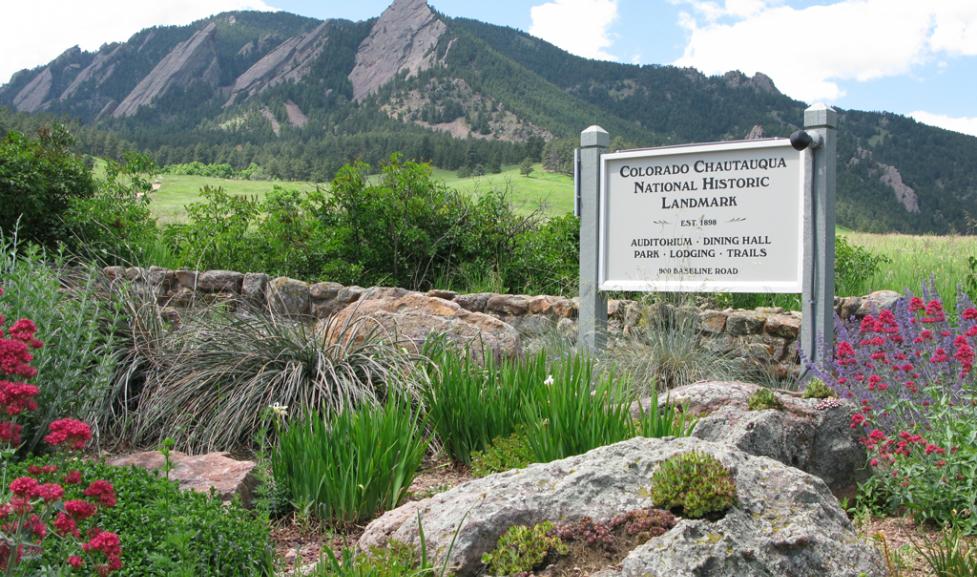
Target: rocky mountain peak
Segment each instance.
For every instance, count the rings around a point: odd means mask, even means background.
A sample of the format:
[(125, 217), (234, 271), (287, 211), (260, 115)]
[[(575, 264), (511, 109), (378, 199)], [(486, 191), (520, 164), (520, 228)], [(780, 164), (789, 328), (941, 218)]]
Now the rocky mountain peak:
[[(305, 77), (311, 69), (312, 65), (319, 56), (328, 38), (328, 20), (311, 31), (289, 38), (258, 61), (236, 79), (225, 107), (233, 105), (241, 97), (251, 96), (271, 87), (287, 81), (298, 81)], [(254, 46), (251, 42), (247, 46)]]
[(209, 22), (206, 26), (198, 30), (188, 39), (176, 45), (126, 97), (111, 114), (116, 118), (133, 116), (142, 106), (149, 105), (174, 86), (186, 86), (196, 81), (202, 81), (214, 85), (219, 78), (219, 68), (214, 37), (217, 29), (215, 22)]
[(424, 0), (395, 0), (383, 13), (374, 25), (370, 33), (360, 45), (356, 56), (354, 69), (349, 74), (355, 101), (361, 101), (402, 72), (407, 71), (409, 76), (437, 65), (435, 49), (447, 27)]

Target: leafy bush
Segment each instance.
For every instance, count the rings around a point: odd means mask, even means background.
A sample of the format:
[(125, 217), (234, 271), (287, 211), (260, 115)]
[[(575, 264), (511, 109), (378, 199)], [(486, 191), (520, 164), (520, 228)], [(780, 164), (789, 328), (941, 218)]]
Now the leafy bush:
[(748, 397), (748, 407), (750, 411), (771, 410), (781, 410), (784, 408), (783, 404), (770, 389), (764, 388), (760, 388)]
[(156, 365), (139, 393), (138, 405), (127, 433), (134, 442), (156, 444), (165, 436), (174, 436), (179, 446), (197, 450), (228, 450), (250, 442), (259, 428), (263, 409), (276, 403), (287, 406), (292, 415), (300, 418), (312, 414), (332, 414), (355, 406), (382, 402), (390, 392), (414, 394), (414, 358), (395, 345), (395, 338), (366, 320), (341, 323), (332, 321), (315, 329), (265, 313), (231, 315), (215, 310), (197, 311), (178, 329), (163, 334), (164, 343), (150, 343), (150, 348), (162, 347), (165, 353), (150, 361)]
[(977, 308), (961, 294), (956, 315), (948, 315), (940, 300), (926, 296), (903, 299), (894, 310), (867, 316), (859, 323), (855, 335), (842, 325), (834, 358), (828, 367), (817, 368), (822, 379), (840, 396), (853, 399), (862, 409), (853, 416), (852, 427), (861, 430), (878, 486), (918, 520), (957, 524), (966, 533), (977, 533), (977, 450), (972, 443), (977, 433), (977, 409), (974, 404), (975, 374), (973, 370), (977, 332)]
[(473, 451), (483, 451), (493, 439), (511, 435), (522, 421), (521, 409), (545, 380), (546, 370), (545, 357), (541, 354), (521, 360), (505, 359), (497, 362), (491, 353), (485, 353), (482, 364), (471, 355), (447, 348), (433, 359), (427, 386), (423, 387), (422, 395), (429, 423), (445, 450), (455, 461), (466, 464), (471, 463)]
[(379, 407), (369, 406), (340, 413), (329, 420), (314, 416), (292, 421), (279, 436), (279, 443), (272, 453), (272, 466), (276, 482), (290, 495), (292, 503), (300, 513), (313, 515), (323, 520), (335, 523), (355, 523), (372, 518), (380, 512), (397, 507), (404, 498), (427, 449), (427, 442), (415, 411), (404, 401), (392, 400)]
[(836, 397), (836, 393), (819, 378), (813, 378), (808, 383), (802, 395), (804, 399), (822, 399)]
[[(269, 576), (273, 574), (274, 556), (267, 525), (236, 504), (225, 505), (218, 499), (192, 491), (181, 491), (176, 483), (160, 477), (155, 473), (133, 467), (114, 467), (86, 460), (76, 460), (65, 463), (49, 458), (37, 458), (8, 465), (8, 476), (21, 476), (32, 466), (61, 465), (62, 470), (79, 470), (83, 479), (106, 479), (113, 486), (118, 502), (115, 507), (100, 509), (99, 521), (103, 529), (120, 535), (123, 552), (123, 568), (114, 575), (149, 577), (198, 576), (202, 577), (249, 576)], [(42, 561), (55, 566), (64, 559), (64, 551), (53, 548), (45, 550)], [(81, 494), (87, 485), (66, 485), (65, 499), (86, 498)]]
[(37, 138), (30, 138), (13, 130), (0, 140), (0, 230), (10, 235), (19, 222), (24, 239), (51, 247), (66, 237), (62, 220), (72, 198), (89, 198), (95, 193), (96, 187), (90, 171), (79, 156), (73, 153), (74, 140), (63, 125), (56, 125), (39, 131)]
[(31, 318), (44, 338), (45, 347), (33, 353), (40, 393), (37, 399), (40, 408), (29, 416), (27, 423), (30, 434), (24, 438), (26, 450), (33, 450), (38, 446), (49, 423), (58, 418), (71, 416), (96, 424), (102, 421), (111, 391), (111, 382), (117, 359), (115, 352), (118, 342), (115, 330), (121, 324), (122, 312), (116, 301), (101, 298), (98, 269), (88, 267), (70, 267), (62, 254), (46, 252), (35, 245), (20, 245), (17, 239), (0, 235), (0, 279), (4, 293), (0, 300), (4, 315), (12, 319)]
[(841, 295), (858, 295), (865, 294), (873, 288), (867, 285), (869, 280), (878, 273), (882, 266), (892, 262), (889, 258), (883, 255), (877, 255), (862, 247), (849, 243), (846, 237), (836, 234), (835, 241), (835, 263), (834, 267), (836, 288), (837, 293)]
[(145, 155), (126, 153), (124, 162), (106, 161), (105, 178), (97, 180), (96, 193), (91, 197), (71, 199), (69, 209), (64, 216), (68, 243), (77, 254), (94, 261), (130, 265), (145, 261), (158, 266), (168, 266), (177, 264), (174, 256), (165, 252), (165, 247), (161, 245), (159, 229), (149, 207), (150, 202), (151, 180), (156, 171), (156, 165)]
[(182, 265), (192, 269), (227, 269), (247, 271), (260, 269), (260, 251), (254, 251), (253, 238), (248, 231), (257, 223), (261, 207), (255, 198), (229, 194), (219, 187), (204, 186), (200, 191), (201, 201), (186, 206), (188, 222), (184, 225), (170, 225), (165, 232), (166, 239), (175, 249)]
[(736, 503), (736, 487), (730, 471), (715, 457), (698, 451), (693, 451), (676, 455), (662, 462), (653, 474), (651, 492), (652, 498), (657, 506), (676, 511), (688, 518), (712, 517), (723, 513)]
[(511, 258), (506, 259), (502, 273), (505, 285), (515, 292), (530, 294), (573, 295), (578, 291), (579, 275), (579, 219), (571, 214), (548, 219), (540, 225), (531, 227), (516, 236)]
[(495, 437), (483, 451), (473, 451), (471, 459), (471, 471), (473, 476), (477, 478), (514, 469), (523, 469), (534, 461), (534, 456), (528, 442), (524, 427), (518, 427), (516, 432), (511, 435), (503, 437)]
[(544, 522), (531, 527), (519, 525), (511, 527), (500, 537), (494, 550), (483, 555), (481, 561), (488, 568), (489, 574), (497, 576), (519, 575), (529, 573), (542, 566), (550, 558), (555, 555), (564, 555), (568, 553), (568, 548), (564, 542), (554, 534), (555, 529), (552, 523)]

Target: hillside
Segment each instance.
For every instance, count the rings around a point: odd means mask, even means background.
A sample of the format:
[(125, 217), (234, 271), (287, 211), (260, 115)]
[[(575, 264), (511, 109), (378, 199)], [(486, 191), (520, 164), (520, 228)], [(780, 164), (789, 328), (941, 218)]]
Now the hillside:
[[(575, 138), (581, 129), (596, 122), (608, 130), (619, 146), (739, 139), (749, 135), (784, 136), (799, 127), (804, 105), (781, 94), (770, 79), (760, 74), (751, 77), (735, 72), (709, 78), (694, 70), (665, 66), (635, 66), (580, 58), (518, 30), (440, 15), (423, 0), (396, 0), (381, 16), (367, 21), (317, 20), (285, 13), (234, 12), (217, 15), (187, 26), (150, 28), (91, 54), (72, 47), (47, 65), (17, 73), (0, 91), (0, 104), (21, 113), (66, 115), (149, 152), (160, 162), (228, 162), (240, 168), (254, 161), (279, 178), (321, 181), (330, 178), (342, 164), (359, 159), (375, 165), (396, 151), (447, 170), (515, 164), (527, 157), (539, 160), (545, 141)], [(854, 230), (944, 233), (973, 231), (977, 214), (977, 139), (924, 125), (896, 114), (841, 110), (838, 221)]]

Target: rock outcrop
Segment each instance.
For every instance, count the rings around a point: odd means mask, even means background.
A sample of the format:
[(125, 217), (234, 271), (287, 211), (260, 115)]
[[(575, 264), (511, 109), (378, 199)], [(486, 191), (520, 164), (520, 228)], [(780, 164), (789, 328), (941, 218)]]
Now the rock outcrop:
[[(337, 314), (332, 320), (320, 321), (320, 328), (331, 321), (339, 326), (356, 326), (357, 330), (370, 330), (377, 324), (398, 338), (412, 342), (419, 349), (428, 338), (438, 335), (462, 346), (470, 346), (477, 355), (483, 348), (498, 356), (513, 356), (519, 352), (519, 334), (514, 327), (490, 315), (468, 311), (454, 302), (418, 293), (411, 293), (398, 288), (389, 290), (400, 291), (407, 294), (390, 293), (386, 295), (381, 293), (365, 294), (355, 303), (348, 306)], [(366, 323), (357, 323), (357, 319), (371, 319)]]
[(74, 97), (82, 87), (92, 81), (97, 89), (106, 82), (113, 74), (120, 59), (120, 55), (124, 52), (125, 44), (119, 44), (109, 48), (104, 48), (97, 53), (90, 64), (82, 69), (61, 94), (58, 100), (67, 101)]
[(133, 116), (143, 106), (149, 105), (173, 87), (185, 87), (194, 82), (204, 82), (215, 87), (219, 79), (219, 67), (214, 39), (217, 28), (215, 23), (210, 22), (203, 28), (195, 32), (189, 39), (176, 45), (136, 86), (115, 109), (112, 114), (116, 118)]
[(767, 458), (753, 456), (732, 447), (691, 438), (671, 439), (638, 438), (594, 450), (584, 455), (474, 480), (425, 500), (413, 502), (389, 512), (369, 524), (359, 542), (360, 548), (381, 547), (395, 540), (418, 546), (418, 518), (422, 524), (428, 552), (440, 560), (446, 558), (459, 577), (479, 575), (481, 555), (494, 548), (500, 535), (513, 525), (530, 525), (546, 521), (572, 521), (588, 516), (602, 521), (622, 512), (652, 505), (649, 495), (650, 479), (658, 464), (671, 456), (694, 450), (711, 454), (733, 472), (739, 502), (716, 521), (683, 519), (672, 529), (630, 551), (619, 569), (611, 569), (601, 575), (692, 577), (766, 577), (777, 575), (800, 577), (881, 577), (884, 573), (878, 552), (858, 539), (846, 515), (821, 479)]
[(759, 385), (737, 382), (703, 382), (672, 389), (668, 394), (668, 403), (684, 405), (689, 412), (698, 417), (692, 436), (709, 441), (728, 444), (752, 455), (768, 457), (811, 474), (823, 480), (836, 495), (851, 495), (856, 483), (867, 475), (867, 455), (854, 430), (850, 428), (851, 418), (858, 408), (850, 401), (807, 399), (774, 390), (784, 408), (752, 411), (748, 407), (749, 397), (760, 389)]
[[(256, 465), (254, 461), (245, 461), (232, 459), (225, 453), (211, 453), (193, 456), (173, 451), (170, 456), (172, 468), (169, 473), (169, 478), (179, 483), (182, 489), (208, 493), (213, 490), (225, 501), (237, 496), (247, 505), (250, 501), (257, 480), (252, 473)], [(112, 466), (134, 466), (150, 470), (162, 471), (165, 461), (160, 451), (146, 451), (112, 458), (107, 461)]]
[(235, 80), (225, 107), (284, 82), (300, 80), (306, 76), (328, 40), (329, 23), (327, 20), (309, 32), (289, 38), (259, 60)]
[(53, 75), (50, 66), (45, 68), (42, 72), (36, 75), (13, 99), (13, 104), (16, 110), (20, 112), (35, 112), (41, 109), (47, 100), (51, 90), (53, 82)]
[(435, 49), (447, 27), (431, 9), (425, 0), (395, 0), (383, 13), (373, 26), (371, 32), (360, 44), (355, 60), (355, 65), (349, 76), (353, 89), (354, 100), (361, 101), (402, 72), (412, 75), (432, 67), (437, 63)]

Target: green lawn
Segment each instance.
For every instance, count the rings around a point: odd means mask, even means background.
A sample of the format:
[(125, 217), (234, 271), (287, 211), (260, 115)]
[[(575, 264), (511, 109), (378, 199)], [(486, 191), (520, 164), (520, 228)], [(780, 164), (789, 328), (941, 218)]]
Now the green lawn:
[(307, 182), (257, 181), (222, 179), (197, 176), (175, 175), (164, 174), (158, 178), (160, 185), (159, 189), (151, 193), (151, 206), (154, 214), (162, 224), (186, 221), (185, 205), (200, 200), (200, 189), (205, 186), (220, 187), (231, 194), (254, 196), (261, 199), (277, 185), (306, 191), (315, 189), (316, 184)]
[[(434, 176), (443, 180), (448, 186), (470, 194), (477, 194), (492, 190), (506, 190), (513, 205), (517, 211), (524, 214), (540, 209), (548, 216), (562, 215), (573, 210), (573, 182), (570, 176), (544, 172), (541, 165), (536, 165), (532, 174), (525, 176), (520, 175), (517, 166), (505, 167), (502, 173), (468, 178), (458, 178), (455, 172), (434, 168)], [(184, 221), (186, 217), (185, 206), (200, 199), (199, 190), (205, 185), (222, 187), (229, 193), (255, 196), (260, 199), (277, 185), (306, 191), (315, 189), (315, 183), (296, 181), (261, 181), (231, 180), (196, 176), (174, 175), (160, 175), (160, 188), (152, 194), (152, 210), (162, 224)]]

